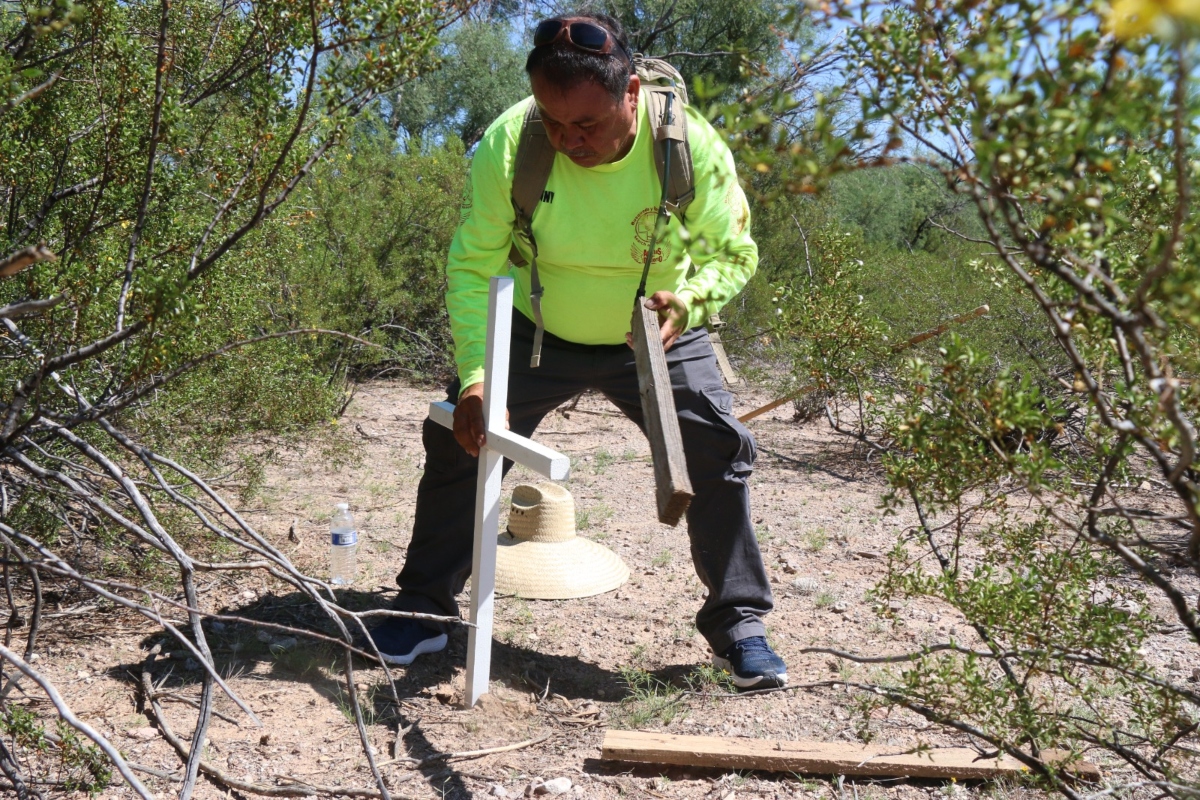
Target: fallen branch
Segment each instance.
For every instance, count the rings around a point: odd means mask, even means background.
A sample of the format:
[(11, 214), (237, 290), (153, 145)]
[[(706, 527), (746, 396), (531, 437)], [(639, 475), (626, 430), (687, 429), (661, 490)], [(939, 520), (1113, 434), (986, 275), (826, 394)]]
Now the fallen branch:
[(119, 752), (108, 740), (89, 725), (78, 718), (58, 693), (53, 684), (34, 669), (13, 651), (0, 644), (0, 657), (10, 662), (20, 671), (40, 686), (55, 707), (60, 718), (96, 744), (110, 760), (119, 773), (136, 793), (145, 800), (156, 800), (153, 794), (133, 775), (130, 767)]
[(523, 749), (544, 742), (554, 735), (553, 731), (531, 739), (512, 744), (470, 751), (464, 751), (453, 753), (437, 754), (421, 759), (406, 757), (399, 757), (383, 762), (379, 762), (378, 766), (384, 766), (399, 763), (410, 764), (415, 769), (421, 769), (434, 764), (454, 760), (465, 760), (483, 757), (489, 755)]
[[(383, 800), (384, 795), (377, 790), (317, 785), (297, 780), (291, 786), (273, 786), (245, 781), (233, 777), (202, 758), (199, 762), (199, 771), (215, 782), (229, 789), (274, 797), (308, 797), (320, 795), (340, 795), (348, 797), (369, 798), (373, 800)], [(190, 757), (190, 747), (177, 737), (167, 722), (157, 699), (159, 693), (155, 691), (146, 661), (143, 665), (141, 676), (141, 688), (147, 703), (146, 707), (167, 741), (185, 761)], [(395, 795), (402, 800), (413, 800), (411, 798)], [(157, 655), (152, 649), (152, 655)]]

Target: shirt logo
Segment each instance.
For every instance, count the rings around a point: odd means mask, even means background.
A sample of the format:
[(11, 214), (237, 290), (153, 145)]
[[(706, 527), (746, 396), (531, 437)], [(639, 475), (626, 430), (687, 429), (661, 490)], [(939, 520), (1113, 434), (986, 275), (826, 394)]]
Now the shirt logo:
[[(634, 229), (630, 252), (631, 259), (640, 264), (645, 264), (649, 247), (657, 223), (658, 207), (647, 207), (637, 214), (630, 224)], [(660, 263), (670, 258), (671, 254), (671, 249), (666, 229), (664, 225), (663, 235), (655, 242), (654, 256), (651, 263)]]
[(541, 202), (549, 204), (552, 204), (554, 199), (554, 191), (545, 190), (541, 197)]

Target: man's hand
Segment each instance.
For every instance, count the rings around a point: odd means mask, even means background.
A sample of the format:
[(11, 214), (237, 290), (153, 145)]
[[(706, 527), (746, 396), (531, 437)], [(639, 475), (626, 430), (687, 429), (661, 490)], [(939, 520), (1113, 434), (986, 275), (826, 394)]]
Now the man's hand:
[[(657, 310), (660, 321), (660, 334), (664, 351), (669, 350), (681, 334), (686, 331), (688, 322), (688, 314), (686, 306), (673, 292), (662, 290), (655, 293), (645, 300), (645, 308), (652, 310)], [(628, 346), (633, 347), (632, 333), (626, 333), (626, 341)]]
[(483, 413), (483, 404), (484, 384), (480, 382), (472, 385), (462, 392), (455, 407), (453, 432), (455, 439), (471, 457), (477, 457), (480, 449), (486, 444), (486, 428)]
[[(486, 445), (486, 428), (483, 412), (484, 383), (480, 382), (470, 386), (461, 393), (455, 408), (453, 434), (455, 439), (471, 457), (478, 457), (480, 448)], [(508, 427), (508, 413), (506, 409), (506, 430)]]

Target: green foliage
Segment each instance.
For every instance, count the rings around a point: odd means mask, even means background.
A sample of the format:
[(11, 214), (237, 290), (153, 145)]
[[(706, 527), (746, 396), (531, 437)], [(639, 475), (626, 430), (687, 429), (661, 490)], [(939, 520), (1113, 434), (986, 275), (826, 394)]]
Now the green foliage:
[(882, 407), (884, 429), (895, 433), (895, 451), (885, 457), (892, 485), (902, 490), (915, 489), (934, 511), (959, 501), (970, 488), (989, 485), (1009, 476), (1018, 477), (1024, 486), (1035, 487), (1051, 482), (1050, 473), (1064, 466), (1051, 444), (1063, 429), (1067, 414), (1059, 398), (1044, 396), (1028, 377), (1015, 377), (1009, 370), (990, 381), (980, 356), (952, 335), (937, 367), (915, 358), (900, 383), (900, 400)]
[[(295, 239), (265, 223), (282, 210), (310, 172), (330, 159), (373, 98), (418, 71), (442, 26), (457, 13), (453, 5), (423, 0), (333, 0), (316, 4), (277, 0), (232, 5), (206, 0), (87, 0), (77, 3), (14, 3), (0, 15), (0, 204), (0, 314), (5, 328), (0, 373), (0, 460), (4, 475), (3, 549), (27, 571), (95, 593), (104, 585), (105, 603), (137, 607), (154, 591), (195, 601), (194, 570), (210, 552), (234, 562), (251, 550), (288, 572), (293, 568), (203, 481), (235, 436), (253, 454), (238, 477), (251, 492), (270, 449), (254, 449), (247, 434), (291, 431), (337, 413), (342, 377), (274, 311), (282, 298), (277, 268), (295, 252)], [(14, 738), (13, 757), (40, 774), (57, 753), (57, 780), (94, 793), (109, 782), (107, 759), (61, 723), (55, 738), (10, 705), (0, 726)], [(206, 654), (198, 612), (191, 610), (191, 633)]]
[(311, 349), (324, 366), (341, 365), (377, 373), (399, 370), (424, 378), (445, 378), (453, 374), (452, 347), (444, 305), (445, 257), (459, 217), (458, 203), (464, 189), (467, 167), (460, 142), (453, 139), (444, 146), (409, 155), (397, 154), (386, 130), (369, 119), (355, 134), (346, 153), (320, 166), (302, 190), (293, 214), (273, 225), (280, 239), (292, 243), (290, 256), (272, 265), (278, 293), (269, 308), (282, 324), (291, 328), (322, 328), (345, 331), (381, 346), (374, 350), (330, 340)]
[[(1023, 757), (1038, 780), (1073, 797), (1060, 766), (1041, 759), (1042, 749), (1100, 747), (1176, 797), (1195, 793), (1197, 695), (1177, 675), (1153, 666), (1138, 652), (1154, 622), (1151, 603), (1200, 643), (1196, 611), (1168, 567), (1172, 560), (1200, 571), (1200, 493), (1196, 475), (1200, 316), (1197, 229), (1190, 193), (1197, 174), (1197, 98), (1191, 86), (1197, 47), (1192, 26), (1174, 27), (1171, 41), (1119, 40), (1107, 32), (1108, 5), (1080, 0), (1052, 5), (999, 1), (925, 4), (853, 2), (823, 4), (822, 21), (844, 33), (843, 82), (831, 82), (801, 130), (778, 123), (780, 112), (803, 102), (788, 87), (713, 111), (724, 117), (742, 162), (758, 174), (756, 230), (774, 221), (761, 243), (777, 309), (771, 342), (790, 355), (792, 385), (829, 386), (836, 427), (882, 455), (889, 482), (888, 509), (912, 506), (918, 521), (895, 548), (879, 597), (927, 598), (952, 608), (970, 623), (965, 638), (917, 658), (879, 684), (879, 696)], [(988, 320), (909, 350), (907, 337), (983, 302), (992, 307)], [(762, 286), (745, 303), (746, 319), (762, 319)], [(1149, 499), (1137, 495), (1148, 477), (1169, 490)], [(884, 332), (903, 355), (872, 341)], [(826, 253), (839, 234), (849, 246)], [(810, 24), (794, 12), (782, 24)]]
[[(265, 315), (277, 291), (270, 268), (286, 258), (276, 237), (254, 232), (304, 175), (340, 138), (348, 121), (376, 91), (402, 77), (433, 40), (425, 7), (403, 2), (328, 7), (329, 23), (314, 43), (307, 8), (282, 0), (260, 4), (257, 15), (218, 15), (202, 0), (164, 8), (150, 3), (116, 4), (99, 1), (71, 7), (73, 24), (46, 30), (17, 12), (0, 19), (6, 40), (24, 38), (25, 47), (4, 56), (7, 69), (26, 78), (40, 72), (59, 76), (52, 86), (8, 111), (0, 121), (8, 133), (0, 144), (7, 209), (1, 234), (6, 252), (43, 240), (58, 257), (0, 285), (0, 300), (59, 297), (55, 309), (21, 324), (30, 344), (3, 362), (4, 381), (23, 398), (5, 419), (5, 437), (36, 419), (25, 403), (57, 405), (69, 419), (78, 401), (42, 386), (52, 371), (97, 409), (107, 409), (180, 453), (199, 443), (210, 456), (236, 432), (258, 429), (283, 430), (329, 416), (341, 391), (316, 371), (304, 346), (279, 338), (203, 365), (206, 355), (227, 344), (282, 329)], [(357, 53), (332, 53), (340, 40), (360, 40)], [(153, 31), (150, 48), (133, 30)]]
[(626, 29), (630, 46), (634, 51), (660, 57), (670, 56), (690, 86), (701, 76), (707, 84), (723, 87), (728, 91), (753, 81), (766, 70), (777, 66), (783, 59), (780, 36), (773, 26), (777, 13), (775, 4), (760, 0), (739, 3), (735, 0), (681, 0), (675, 3), (664, 0), (611, 0), (600, 7), (620, 21)]
[(500, 20), (465, 21), (449, 31), (434, 55), (435, 69), (387, 97), (388, 121), (392, 133), (402, 133), (411, 152), (422, 149), (413, 145), (418, 142), (425, 147), (445, 144), (453, 137), (463, 142), (468, 150), (474, 147), (490, 123), (506, 109), (529, 94), (528, 80), (524, 72), (525, 47), (515, 43), (509, 27)]
[(0, 714), (0, 735), (9, 738), (9, 753), (21, 753), (25, 756), (24, 774), (29, 781), (33, 775), (42, 780), (61, 783), (66, 792), (81, 791), (93, 796), (109, 786), (112, 774), (111, 765), (101, 750), (90, 744), (85, 744), (76, 731), (61, 719), (57, 720), (56, 736), (47, 734), (44, 724), (37, 716), (23, 706), (8, 704)]
[(639, 729), (652, 722), (668, 725), (681, 713), (686, 713), (687, 707), (683, 703), (686, 698), (681, 691), (644, 670), (626, 666), (621, 671), (621, 679), (627, 686), (627, 695), (620, 702), (615, 722), (628, 729)]

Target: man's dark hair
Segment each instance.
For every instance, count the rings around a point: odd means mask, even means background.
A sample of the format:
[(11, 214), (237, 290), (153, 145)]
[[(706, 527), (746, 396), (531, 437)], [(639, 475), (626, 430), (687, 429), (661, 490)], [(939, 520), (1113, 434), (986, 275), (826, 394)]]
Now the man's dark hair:
[(606, 28), (620, 45), (604, 56), (578, 49), (562, 39), (549, 44), (534, 48), (528, 56), (525, 68), (528, 75), (539, 74), (554, 86), (567, 90), (587, 81), (593, 82), (605, 88), (615, 100), (619, 100), (627, 88), (632, 69), (624, 29), (617, 20), (605, 14), (586, 11), (560, 14), (559, 18), (581, 17)]

